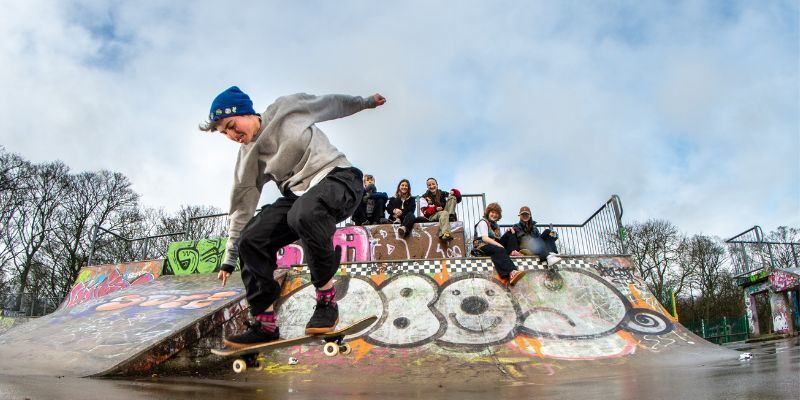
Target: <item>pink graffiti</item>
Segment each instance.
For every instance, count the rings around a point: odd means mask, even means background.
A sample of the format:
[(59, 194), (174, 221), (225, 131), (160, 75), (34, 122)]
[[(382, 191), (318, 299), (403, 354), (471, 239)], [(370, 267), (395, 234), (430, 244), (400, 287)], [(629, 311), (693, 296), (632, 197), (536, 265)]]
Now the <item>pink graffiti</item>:
[(787, 272), (781, 271), (775, 271), (769, 276), (769, 280), (772, 286), (774, 291), (778, 292), (787, 290), (793, 287), (800, 285), (800, 276)]
[(147, 272), (137, 277), (131, 282), (127, 281), (117, 268), (107, 275), (103, 274), (99, 275), (88, 281), (79, 283), (74, 286), (69, 295), (69, 301), (65, 307), (68, 308), (87, 301), (104, 296), (110, 293), (132, 286), (147, 282), (155, 279), (154, 274)]
[(370, 245), (368, 232), (364, 227), (358, 226), (350, 226), (339, 228), (335, 233), (333, 239), (334, 246), (341, 246), (342, 251), (341, 262), (357, 262), (370, 261)]
[(277, 264), (279, 268), (288, 268), (294, 265), (298, 265), (303, 263), (304, 255), (302, 247), (297, 244), (291, 244), (282, 248), (278, 251), (277, 258)]
[(117, 297), (96, 307), (95, 310), (100, 312), (120, 310), (134, 306), (145, 307), (155, 307), (161, 309), (173, 309), (177, 308), (190, 310), (204, 308), (218, 301), (223, 300), (238, 295), (237, 291), (225, 291), (214, 293), (201, 293), (182, 296), (162, 294), (144, 296), (137, 294), (131, 294)]

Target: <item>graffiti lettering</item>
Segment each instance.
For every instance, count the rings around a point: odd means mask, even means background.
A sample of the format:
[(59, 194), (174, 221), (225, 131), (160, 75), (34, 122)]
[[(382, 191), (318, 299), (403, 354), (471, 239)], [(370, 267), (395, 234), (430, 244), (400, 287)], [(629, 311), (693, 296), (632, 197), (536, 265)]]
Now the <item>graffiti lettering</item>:
[(156, 307), (162, 309), (171, 309), (175, 308), (186, 309), (197, 309), (206, 307), (218, 301), (235, 296), (239, 293), (231, 290), (226, 292), (208, 293), (203, 293), (179, 296), (173, 295), (161, 295), (157, 294), (146, 296), (142, 296), (138, 294), (131, 294), (117, 297), (96, 307), (94, 311), (111, 311), (123, 309), (138, 305), (141, 307)]
[(167, 256), (167, 265), (166, 274), (185, 275), (200, 273), (212, 273), (218, 271), (224, 259), (227, 238), (220, 238), (216, 239), (205, 239), (192, 241), (174, 242), (169, 245)]
[(115, 265), (86, 267), (81, 270), (76, 281), (67, 298), (60, 308), (69, 308), (93, 299), (101, 297), (119, 290), (154, 280), (160, 272), (161, 263), (153, 261)]
[[(547, 344), (549, 355), (555, 358), (592, 357), (590, 343), (602, 342), (609, 353), (597, 357), (629, 354), (636, 346), (631, 334), (648, 335), (652, 338), (672, 332), (674, 328), (670, 319), (655, 308), (648, 308), (646, 303), (633, 304), (614, 284), (589, 270), (565, 268), (560, 271), (565, 282), (562, 289), (552, 293), (545, 288), (546, 271), (532, 271), (515, 287), (511, 290), (495, 279), (471, 274), (460, 274), (440, 283), (423, 274), (397, 274), (378, 284), (368, 277), (339, 276), (337, 291), (347, 293), (339, 298), (342, 321), (353, 321), (365, 315), (376, 314), (380, 319), (372, 328), (360, 334), (360, 338), (371, 344), (391, 348), (404, 348), (432, 342), (444, 347), (474, 351), (493, 345), (508, 344), (522, 352)], [(313, 311), (314, 297), (313, 286), (307, 283), (282, 297), (276, 306), (282, 331), (289, 337), (295, 333), (299, 334)], [(550, 339), (566, 339), (576, 341), (573, 352)], [(391, 263), (373, 264), (384, 268)]]
[(598, 271), (598, 273), (601, 277), (610, 278), (612, 282), (617, 283), (626, 284), (631, 283), (635, 283), (635, 278), (630, 269), (615, 267), (607, 266), (600, 262), (596, 263), (598, 264), (592, 266)]

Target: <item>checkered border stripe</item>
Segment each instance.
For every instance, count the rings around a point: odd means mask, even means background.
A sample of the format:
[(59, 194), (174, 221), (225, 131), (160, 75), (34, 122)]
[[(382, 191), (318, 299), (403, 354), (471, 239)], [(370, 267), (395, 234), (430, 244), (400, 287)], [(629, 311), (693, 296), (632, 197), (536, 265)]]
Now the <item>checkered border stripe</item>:
[[(382, 271), (388, 274), (407, 273), (436, 274), (441, 272), (442, 259), (435, 260), (412, 260), (390, 261), (377, 261), (365, 263), (356, 263), (342, 264), (340, 270), (351, 276), (368, 276), (377, 275)], [(455, 258), (446, 260), (448, 273), (458, 274), (469, 273), (494, 273), (494, 266), (490, 258)], [(537, 257), (514, 257), (514, 262), (520, 270), (542, 270), (546, 268), (546, 262), (539, 261)], [(580, 269), (591, 268), (591, 264), (583, 258), (577, 258), (563, 257), (562, 262), (558, 264), (558, 269), (569, 268), (576, 268)], [(302, 266), (301, 271), (308, 272), (307, 266)]]

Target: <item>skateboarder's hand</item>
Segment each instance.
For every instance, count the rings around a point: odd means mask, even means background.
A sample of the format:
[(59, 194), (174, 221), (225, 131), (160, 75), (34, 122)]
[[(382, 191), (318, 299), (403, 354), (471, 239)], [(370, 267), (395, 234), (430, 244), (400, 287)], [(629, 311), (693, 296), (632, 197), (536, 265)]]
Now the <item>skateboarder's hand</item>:
[(372, 97), (374, 101), (375, 107), (372, 108), (375, 108), (382, 105), (386, 103), (386, 98), (381, 95), (377, 93), (372, 96)]
[(222, 286), (224, 287), (226, 284), (228, 279), (231, 274), (228, 272), (221, 270), (220, 270), (218, 274), (218, 279), (222, 281)]

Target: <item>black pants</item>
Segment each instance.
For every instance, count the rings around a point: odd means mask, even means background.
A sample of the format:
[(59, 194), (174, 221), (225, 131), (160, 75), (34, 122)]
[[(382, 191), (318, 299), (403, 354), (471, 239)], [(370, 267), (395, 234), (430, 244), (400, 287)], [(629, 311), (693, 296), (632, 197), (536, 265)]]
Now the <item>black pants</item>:
[(277, 267), (276, 256), (279, 249), (300, 239), (305, 251), (305, 259), (310, 269), (313, 285), (318, 288), (324, 286), (336, 273), (340, 260), (333, 248), (332, 239), (337, 224), (350, 216), (361, 201), (363, 193), (362, 172), (355, 168), (336, 168), (317, 184), (300, 196), (287, 196), (278, 198), (274, 203), (264, 206), (259, 214), (252, 219), (242, 231), (239, 243), (240, 264), (242, 268), (242, 277), (253, 316), (262, 313), (280, 296), (280, 286), (274, 279), (273, 273)]
[(557, 238), (550, 235), (551, 230), (546, 229), (541, 236), (527, 236), (521, 241), (520, 246), (524, 245), (535, 255), (542, 261), (546, 260), (547, 255), (551, 253), (558, 253), (557, 245), (556, 244)]
[(372, 214), (368, 215), (367, 212), (367, 203), (363, 201), (360, 201), (358, 206), (353, 213), (353, 221), (355, 224), (360, 226), (365, 225), (373, 225), (380, 224), (380, 220), (385, 217), (386, 198), (381, 199), (367, 200), (375, 202)]
[(410, 236), (413, 229), (413, 225), (416, 223), (427, 223), (429, 222), (426, 218), (422, 217), (417, 217), (412, 213), (408, 213), (401, 216), (400, 224), (405, 228), (406, 232), (404, 237)]
[(506, 230), (506, 233), (497, 241), (504, 246), (502, 247), (497, 246), (483, 242), (483, 246), (479, 247), (481, 251), (492, 259), (495, 269), (500, 277), (504, 279), (508, 279), (509, 275), (512, 271), (517, 269), (509, 255), (512, 251), (519, 250), (519, 246), (516, 235), (515, 235)]

